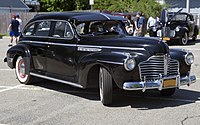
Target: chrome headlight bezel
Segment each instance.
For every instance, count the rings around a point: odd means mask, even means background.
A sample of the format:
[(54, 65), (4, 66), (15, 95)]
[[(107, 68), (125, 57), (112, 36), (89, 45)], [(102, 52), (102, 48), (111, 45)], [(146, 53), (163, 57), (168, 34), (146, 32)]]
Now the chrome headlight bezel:
[(160, 37), (162, 36), (162, 30), (158, 30), (157, 32), (157, 36)]
[(176, 34), (174, 30), (170, 30), (170, 37), (175, 37)]
[(175, 29), (176, 32), (179, 32), (180, 30), (180, 26), (177, 26)]
[(190, 52), (186, 54), (185, 57), (185, 63), (188, 65), (190, 65), (194, 63), (194, 55)]
[(157, 28), (156, 30), (156, 27), (154, 27), (152, 28), (153, 32), (156, 32)]
[(124, 64), (124, 66), (125, 70), (129, 71), (133, 70), (136, 66), (136, 60), (133, 58), (127, 58), (129, 59), (125, 59)]

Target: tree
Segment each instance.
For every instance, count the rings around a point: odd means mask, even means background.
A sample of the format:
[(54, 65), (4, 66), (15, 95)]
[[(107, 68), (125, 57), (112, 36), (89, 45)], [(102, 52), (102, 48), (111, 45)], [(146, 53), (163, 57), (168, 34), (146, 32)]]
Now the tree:
[(40, 8), (41, 8), (40, 10), (44, 12), (57, 11), (70, 11), (75, 10), (76, 7), (75, 0), (39, 0), (40, 2)]
[(95, 0), (94, 9), (101, 10), (108, 10), (114, 12), (137, 12), (139, 11), (143, 13), (148, 17), (150, 16), (150, 15), (155, 17), (156, 16), (160, 16), (161, 11), (164, 6), (161, 5), (154, 0), (114, 0)]
[(75, 0), (76, 2), (76, 10), (89, 10), (90, 9), (89, 0)]

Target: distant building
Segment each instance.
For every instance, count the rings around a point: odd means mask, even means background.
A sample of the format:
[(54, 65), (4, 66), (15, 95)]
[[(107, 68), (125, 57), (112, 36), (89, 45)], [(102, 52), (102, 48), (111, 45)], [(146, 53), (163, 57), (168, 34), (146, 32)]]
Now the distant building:
[(38, 12), (40, 9), (40, 4), (38, 0), (23, 0), (26, 5), (30, 8), (30, 12)]
[(0, 0), (0, 13), (16, 13), (25, 12), (29, 12), (30, 8), (21, 0)]
[[(165, 3), (170, 5), (170, 6), (169, 10), (172, 11), (177, 11), (181, 8), (183, 8), (183, 12), (184, 12), (188, 11), (186, 9), (186, 1), (188, 0), (158, 0), (156, 1), (162, 4), (163, 4)], [(190, 13), (195, 14), (200, 14), (200, 0), (189, 0), (190, 12)]]

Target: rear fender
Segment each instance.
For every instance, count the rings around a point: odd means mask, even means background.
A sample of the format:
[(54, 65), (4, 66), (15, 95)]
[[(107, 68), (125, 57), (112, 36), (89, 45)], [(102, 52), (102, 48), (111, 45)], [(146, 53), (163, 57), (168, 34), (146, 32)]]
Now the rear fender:
[(21, 56), (22, 56), (24, 60), (27, 65), (26, 69), (27, 68), (26, 72), (27, 71), (28, 72), (30, 68), (30, 60), (31, 58), (30, 53), (27, 47), (23, 45), (19, 45), (18, 43), (18, 45), (11, 47), (7, 52), (7, 62), (9, 67), (11, 68), (15, 68), (15, 64), (18, 57)]

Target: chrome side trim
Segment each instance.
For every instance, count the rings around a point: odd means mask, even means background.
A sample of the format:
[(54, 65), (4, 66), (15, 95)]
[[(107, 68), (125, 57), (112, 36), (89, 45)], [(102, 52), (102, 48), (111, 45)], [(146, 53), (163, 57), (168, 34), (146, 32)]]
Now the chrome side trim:
[(44, 44), (48, 45), (52, 45), (67, 46), (71, 46), (75, 47), (76, 46), (82, 48), (80, 47), (91, 48), (108, 49), (114, 49), (129, 50), (138, 50), (145, 51), (145, 49), (143, 48), (139, 48), (125, 47), (121, 47), (107, 46), (100, 46), (88, 45), (84, 45), (70, 44), (56, 43), (47, 42), (33, 41), (22, 41), (20, 42), (29, 43)]
[(80, 85), (75, 83), (62, 80), (50, 77), (42, 75), (41, 75), (34, 73), (30, 72), (30, 75), (42, 78), (54, 81), (66, 84), (80, 88), (82, 88), (84, 87)]
[(84, 45), (78, 45), (76, 46), (83, 47), (94, 47), (98, 48), (111, 49), (116, 49), (129, 50), (144, 50), (142, 51), (146, 50), (143, 48), (139, 48), (125, 47), (121, 47), (107, 46), (98, 46)]
[(119, 62), (115, 62), (102, 60), (97, 60), (97, 62), (101, 62), (110, 64), (123, 65), (123, 63)]
[(79, 48), (76, 50), (81, 51), (96, 52), (99, 52), (103, 49), (98, 48), (94, 48), (86, 47), (77, 47)]

